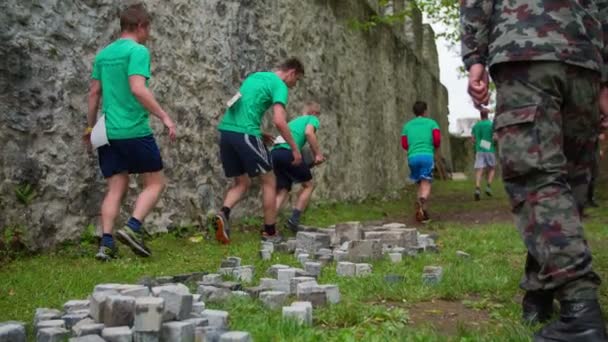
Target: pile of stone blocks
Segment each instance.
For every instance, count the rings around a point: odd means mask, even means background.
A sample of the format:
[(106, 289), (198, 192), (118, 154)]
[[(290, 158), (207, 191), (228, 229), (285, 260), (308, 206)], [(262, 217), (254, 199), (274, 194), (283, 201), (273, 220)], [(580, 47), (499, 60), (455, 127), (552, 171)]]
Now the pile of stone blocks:
[[(36, 310), (33, 324), (36, 341), (42, 342), (53, 341), (99, 341), (120, 342), (143, 341), (149, 342), (198, 341), (251, 341), (250, 335), (245, 332), (229, 332), (228, 312), (206, 309), (201, 295), (191, 293), (186, 285), (179, 283), (167, 283), (159, 286), (149, 287), (141, 285), (121, 284), (99, 284), (87, 300), (74, 300), (66, 302), (62, 310), (42, 308)], [(25, 342), (26, 338), (24, 324), (17, 322), (0, 323), (0, 341)]]
[(299, 301), (297, 302), (293, 302), (290, 306), (286, 306), (282, 308), (282, 315), (284, 319), (289, 319), (296, 320), (300, 324), (308, 326), (311, 326), (313, 321), (313, 308), (312, 303)]

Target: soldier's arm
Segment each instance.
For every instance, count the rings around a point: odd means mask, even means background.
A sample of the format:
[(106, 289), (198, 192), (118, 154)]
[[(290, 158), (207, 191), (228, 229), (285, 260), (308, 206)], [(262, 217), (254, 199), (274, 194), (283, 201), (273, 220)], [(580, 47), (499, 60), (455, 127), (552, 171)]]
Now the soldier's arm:
[(494, 0), (461, 0), (460, 14), (461, 28), (461, 52), (463, 61), (467, 71), (473, 64), (481, 64), (486, 65), (486, 61), (488, 57), (488, 50), (490, 29), (488, 25), (494, 4)]

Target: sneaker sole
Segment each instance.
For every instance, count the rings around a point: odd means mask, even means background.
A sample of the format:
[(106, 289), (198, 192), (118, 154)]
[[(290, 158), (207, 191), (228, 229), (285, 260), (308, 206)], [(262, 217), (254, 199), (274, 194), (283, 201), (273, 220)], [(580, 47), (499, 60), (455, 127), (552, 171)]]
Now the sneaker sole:
[(126, 245), (137, 255), (143, 257), (147, 257), (151, 256), (151, 253), (147, 251), (136, 241), (131, 238), (128, 234), (120, 230), (116, 233), (118, 241)]
[(99, 254), (99, 253), (95, 255), (95, 259), (101, 261), (106, 262), (111, 261), (112, 257), (105, 255)]
[(216, 239), (217, 241), (223, 244), (229, 244), (230, 240), (225, 231), (224, 226), (224, 222), (222, 218), (218, 216), (216, 216), (215, 221), (216, 235), (215, 233)]

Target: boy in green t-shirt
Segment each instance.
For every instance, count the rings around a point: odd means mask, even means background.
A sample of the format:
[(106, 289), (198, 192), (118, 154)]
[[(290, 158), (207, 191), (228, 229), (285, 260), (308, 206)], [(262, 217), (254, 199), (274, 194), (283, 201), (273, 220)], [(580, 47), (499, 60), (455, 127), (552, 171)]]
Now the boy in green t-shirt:
[(272, 150), (272, 162), (277, 181), (277, 191), (276, 206), (278, 212), (290, 193), (293, 183), (300, 183), (302, 188), (292, 212), (292, 216), (287, 220), (287, 227), (296, 233), (298, 229), (300, 216), (306, 207), (314, 189), (314, 185), (312, 180), (311, 167), (320, 164), (326, 160), (322, 153), (321, 153), (316, 134), (320, 124), (318, 117), (320, 114), (320, 104), (311, 101), (306, 103), (302, 111), (302, 115), (290, 121), (288, 125), (298, 149), (301, 151), (307, 141), (315, 157), (310, 166), (303, 162), (297, 165), (293, 165), (293, 158), (290, 147), (280, 135), (275, 141), (275, 145)]
[(435, 120), (428, 118), (427, 107), (427, 103), (418, 100), (413, 107), (413, 111), (416, 117), (405, 124), (402, 130), (402, 137), (401, 141), (403, 149), (407, 151), (408, 163), (411, 172), (410, 179), (418, 184), (418, 189), (415, 216), (417, 221), (425, 223), (430, 221), (429, 215), (427, 209), (427, 202), (431, 192), (432, 175), (434, 167), (434, 154), (436, 149), (439, 148), (441, 138), (439, 126)]
[(491, 184), (493, 180), (495, 173), (496, 160), (495, 155), (495, 148), (493, 134), (493, 123), (488, 118), (489, 110), (483, 107), (480, 111), (481, 120), (476, 123), (472, 129), (472, 138), (475, 148), (476, 154), (474, 167), (476, 171), (476, 188), (474, 194), (475, 201), (480, 201), (480, 187), (484, 169), (487, 173), (487, 183), (485, 191), (487, 196), (492, 196)]
[(107, 261), (115, 257), (117, 251), (112, 234), (115, 219), (119, 214), (121, 202), (128, 189), (129, 174), (142, 174), (144, 188), (138, 197), (131, 217), (124, 227), (116, 232), (118, 240), (126, 244), (139, 256), (147, 257), (152, 254), (144, 243), (142, 223), (157, 202), (164, 188), (166, 182), (162, 172), (163, 166), (161, 156), (149, 123), (149, 112), (159, 118), (168, 129), (170, 139), (175, 140), (175, 125), (168, 115), (160, 106), (147, 86), (150, 75), (150, 55), (148, 50), (143, 44), (148, 40), (150, 29), (150, 15), (142, 4), (135, 4), (126, 8), (120, 15), (121, 34), (119, 39), (110, 44), (97, 54), (94, 61), (89, 96), (88, 125), (84, 137), (85, 143), (91, 148), (91, 133), (96, 122), (100, 99), (102, 104), (103, 121), (98, 122), (100, 128), (105, 121), (105, 135), (109, 144), (98, 147), (97, 151), (101, 170), (107, 181), (108, 189), (101, 208), (101, 220), (103, 228), (103, 236), (96, 259)]
[(250, 187), (252, 177), (260, 176), (262, 184), (264, 220), (264, 227), (261, 237), (266, 240), (275, 240), (279, 238), (276, 229), (276, 180), (273, 172), (270, 154), (263, 142), (272, 142), (272, 136), (260, 132), (261, 120), (268, 109), (273, 108), (273, 123), (292, 150), (294, 164), (301, 163), (301, 155), (288, 128), (285, 109), (288, 99), (288, 88), (293, 88), (304, 74), (303, 64), (297, 59), (291, 58), (280, 64), (274, 72), (258, 72), (250, 74), (243, 82), (238, 92), (228, 103), (228, 107), (219, 125), (220, 137), (220, 155), (223, 168), (226, 176), (235, 179), (234, 185), (228, 190), (224, 199), (223, 206), (215, 217), (216, 239), (223, 244), (230, 244), (230, 235), (229, 216), (232, 209), (241, 199)]

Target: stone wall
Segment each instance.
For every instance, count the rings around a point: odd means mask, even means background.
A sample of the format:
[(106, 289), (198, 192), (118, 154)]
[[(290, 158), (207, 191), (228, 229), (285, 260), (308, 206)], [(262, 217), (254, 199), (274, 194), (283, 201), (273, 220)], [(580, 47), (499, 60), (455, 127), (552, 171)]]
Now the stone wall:
[[(362, 199), (372, 194), (394, 195), (405, 183), (407, 168), (399, 142), (401, 126), (412, 116), (410, 108), (417, 98), (429, 102), (432, 116), (440, 122), (444, 132), (443, 155), (449, 157), (446, 90), (440, 83), (434, 39), (429, 27), (422, 27), (420, 14), (403, 25), (376, 28), (371, 33), (349, 29), (348, 21), (368, 17), (378, 8), (374, 1), (320, 0), (179, 0), (171, 1), (149, 0), (145, 2), (154, 15), (151, 40), (148, 44), (152, 54), (152, 77), (150, 84), (160, 102), (177, 122), (179, 138), (171, 145), (157, 120), (152, 119), (165, 164), (169, 185), (160, 203), (146, 222), (148, 228), (163, 230), (169, 225), (187, 224), (221, 204), (221, 197), (228, 184), (219, 163), (216, 127), (225, 102), (234, 94), (243, 78), (250, 72), (269, 69), (286, 56), (299, 56), (306, 65), (306, 77), (290, 94), (289, 115), (294, 118), (304, 100), (315, 99), (322, 104), (320, 140), (329, 162), (314, 171), (318, 186), (314, 198), (325, 201)], [(0, 5), (0, 227), (22, 227), (29, 248), (45, 248), (59, 241), (77, 238), (87, 224), (97, 224), (100, 201), (104, 193), (104, 183), (97, 166), (96, 156), (84, 153), (80, 138), (85, 123), (87, 91), (92, 59), (98, 50), (112, 41), (118, 34), (117, 10), (128, 1), (110, 0), (4, 0)], [(242, 202), (235, 216), (259, 213), (258, 187), (254, 187), (248, 199)], [(28, 183), (35, 191), (28, 201), (18, 200), (14, 190)], [(124, 209), (130, 209), (135, 197), (137, 184), (133, 180)], [(405, 0), (399, 0), (394, 7), (403, 7)]]

